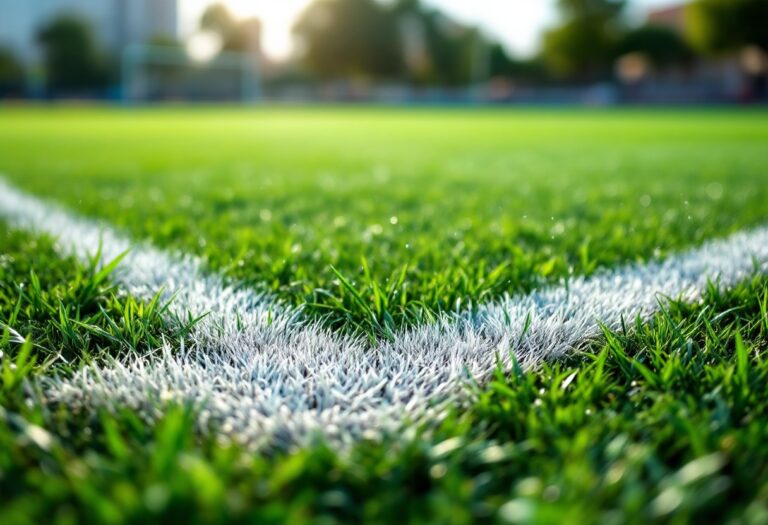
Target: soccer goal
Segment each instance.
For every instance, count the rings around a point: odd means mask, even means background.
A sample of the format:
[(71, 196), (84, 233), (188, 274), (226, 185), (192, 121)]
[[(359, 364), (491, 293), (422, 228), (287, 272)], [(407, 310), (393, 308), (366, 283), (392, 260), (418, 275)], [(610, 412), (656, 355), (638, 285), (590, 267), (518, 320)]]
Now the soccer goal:
[(124, 51), (122, 61), (122, 98), (128, 102), (196, 101), (205, 102), (253, 102), (259, 99), (260, 93), (257, 65), (253, 57), (244, 53), (226, 52), (220, 53), (210, 60), (203, 62), (192, 60), (182, 48), (155, 46), (131, 46)]

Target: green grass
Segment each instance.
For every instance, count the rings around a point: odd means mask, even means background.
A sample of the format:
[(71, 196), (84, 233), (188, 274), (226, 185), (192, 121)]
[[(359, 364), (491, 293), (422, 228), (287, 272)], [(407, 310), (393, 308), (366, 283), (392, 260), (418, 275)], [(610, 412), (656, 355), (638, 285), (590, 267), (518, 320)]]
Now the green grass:
[(138, 238), (205, 257), (211, 267), (272, 292), (336, 327), (382, 334), (408, 322), (424, 322), (431, 312), (487, 301), (503, 293), (523, 291), (571, 273), (586, 274), (601, 266), (646, 259), (765, 220), (768, 113), (731, 111), (579, 111), (308, 109), (125, 110), (77, 109), (5, 110), (0, 121), (0, 170), (16, 183), (93, 216), (103, 218)]
[[(5, 108), (0, 115), (0, 170), (15, 184), (165, 247), (198, 254), (214, 269), (273, 293), (337, 328), (381, 335), (407, 323), (428, 322), (432, 311), (459, 308), (621, 262), (646, 260), (764, 221), (768, 215), (768, 113), (732, 111), (532, 111), (276, 109), (146, 110)], [(90, 362), (149, 350), (186, 334), (163, 323), (165, 304), (141, 303), (114, 286), (107, 271), (56, 255), (53, 242), (0, 225), (0, 523), (425, 523), (529, 523), (768, 522), (768, 353), (768, 278), (758, 278), (726, 293), (713, 288), (699, 305), (673, 303), (648, 323), (628, 322), (627, 332), (609, 333), (567, 362), (549, 363), (531, 374), (514, 370), (476, 388), (467, 407), (455, 407), (445, 421), (339, 453), (320, 443), (300, 450), (255, 454), (195, 433), (193, 409), (176, 406), (155, 426), (142, 421), (130, 410), (75, 414), (66, 406), (35, 404), (34, 379), (43, 374), (68, 374)]]
[[(171, 410), (157, 426), (148, 426), (127, 409), (115, 413), (73, 414), (67, 407), (28, 405), (21, 378), (35, 373), (36, 347), (3, 341), (3, 380), (0, 414), (0, 522), (5, 523), (350, 523), (498, 522), (505, 523), (582, 523), (715, 522), (764, 523), (768, 515), (768, 426), (764, 425), (768, 404), (768, 280), (762, 277), (723, 294), (713, 287), (699, 305), (673, 304), (647, 324), (635, 324), (625, 333), (611, 333), (568, 362), (545, 365), (539, 372), (502, 374), (476, 390), (470, 407), (455, 410), (440, 427), (423, 427), (381, 443), (363, 442), (341, 455), (321, 444), (289, 453), (253, 454), (196, 434), (193, 429), (194, 412), (182, 406)], [(51, 290), (62, 284), (52, 278)]]
[(108, 277), (120, 260), (109, 261), (102, 269), (97, 269), (98, 252), (86, 267), (71, 259), (61, 259), (55, 252), (52, 240), (45, 237), (35, 238), (26, 233), (12, 229), (0, 220), (2, 254), (0, 258), (0, 331), (5, 331), (6, 337), (0, 345), (0, 349), (11, 357), (15, 356), (13, 340), (29, 339), (34, 342), (35, 354), (50, 364), (80, 364), (91, 359), (130, 353), (146, 353), (161, 346), (163, 338), (182, 339), (191, 325), (177, 320), (174, 324), (183, 328), (170, 330), (164, 318), (169, 316), (168, 305), (160, 302), (159, 295), (147, 304), (138, 301), (115, 288)]

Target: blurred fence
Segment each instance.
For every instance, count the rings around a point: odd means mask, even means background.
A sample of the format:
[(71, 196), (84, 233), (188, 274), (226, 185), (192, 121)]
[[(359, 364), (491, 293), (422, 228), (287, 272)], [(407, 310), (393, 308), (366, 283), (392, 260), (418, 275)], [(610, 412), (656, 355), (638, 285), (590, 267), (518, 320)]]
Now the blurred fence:
[(260, 95), (258, 72), (252, 57), (246, 54), (232, 52), (220, 53), (210, 60), (203, 62), (195, 62), (181, 49), (156, 46), (133, 46), (126, 49), (123, 55), (121, 77), (121, 91), (123, 100), (129, 102), (198, 101), (210, 102), (234, 101), (246, 103), (257, 101)]

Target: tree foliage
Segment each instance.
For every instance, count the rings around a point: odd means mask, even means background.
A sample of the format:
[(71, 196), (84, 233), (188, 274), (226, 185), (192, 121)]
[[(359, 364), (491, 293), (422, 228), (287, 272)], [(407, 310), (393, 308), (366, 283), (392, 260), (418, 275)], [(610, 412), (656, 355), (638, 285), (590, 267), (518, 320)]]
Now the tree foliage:
[(222, 49), (226, 51), (247, 52), (259, 52), (262, 28), (258, 19), (252, 18), (245, 20), (237, 20), (224, 4), (213, 4), (205, 11), (201, 20), (201, 28), (219, 35), (222, 42)]
[(764, 51), (768, 52), (768, 0), (697, 0), (688, 8), (689, 35), (692, 42), (697, 48), (705, 52), (727, 51), (750, 45), (758, 46)]
[(396, 18), (391, 11), (374, 0), (322, 0), (314, 3), (306, 10), (294, 28), (295, 34), (302, 40), (305, 62), (317, 74), (323, 77), (330, 78), (348, 75), (380, 78), (395, 77), (401, 70), (401, 50)]
[(546, 32), (543, 39), (542, 58), (555, 75), (592, 81), (609, 74), (623, 30), (621, 16), (626, 2), (611, 0), (559, 0), (558, 6), (563, 16), (563, 21), (561, 25)]
[(619, 54), (640, 53), (647, 57), (656, 67), (663, 68), (678, 65), (684, 65), (690, 63), (694, 58), (694, 52), (685, 41), (680, 34), (666, 27), (654, 25), (645, 25), (627, 32), (622, 39), (618, 48)]
[(416, 84), (453, 86), (469, 84), (480, 72), (487, 72), (490, 43), (476, 28), (458, 23), (437, 10), (426, 8), (417, 0), (402, 0), (388, 4), (372, 0), (321, 0), (311, 5), (296, 24), (294, 31), (303, 43), (305, 64), (315, 73), (326, 78), (336, 78), (354, 76), (375, 79), (406, 79)]
[(24, 70), (22, 64), (10, 50), (5, 48), (0, 48), (0, 96), (11, 94), (13, 95), (20, 94), (23, 88), (23, 84)]
[(414, 0), (401, 0), (394, 7), (403, 41), (410, 40), (403, 34), (407, 31), (412, 32), (410, 45), (423, 48), (424, 60), (420, 67), (414, 67), (414, 63), (406, 63), (408, 77), (413, 81), (424, 84), (465, 85), (475, 80), (479, 75), (488, 73), (489, 63), (489, 56), (492, 52), (493, 43), (489, 42), (477, 28), (459, 23), (437, 10), (427, 8)]
[(504, 77), (511, 78), (522, 81), (541, 82), (547, 80), (547, 73), (541, 62), (534, 58), (523, 60), (514, 58), (507, 53), (503, 46), (498, 44), (491, 44), (489, 52), (489, 63), (490, 75), (493, 77)]
[(625, 8), (626, 0), (558, 0), (557, 4), (559, 9), (566, 17), (573, 18), (595, 17), (603, 19), (610, 19), (619, 16)]
[(40, 30), (37, 36), (39, 42), (43, 49), (44, 63), (46, 71), (48, 88), (57, 93), (106, 88), (109, 78), (109, 69), (107, 59), (102, 55), (87, 23), (79, 18), (68, 15), (62, 15), (49, 23)]

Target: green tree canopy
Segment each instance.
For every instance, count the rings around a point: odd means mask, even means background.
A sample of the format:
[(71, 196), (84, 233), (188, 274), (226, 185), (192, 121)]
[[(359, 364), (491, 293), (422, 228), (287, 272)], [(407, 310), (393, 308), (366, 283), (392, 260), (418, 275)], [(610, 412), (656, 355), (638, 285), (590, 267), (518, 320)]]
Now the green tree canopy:
[(453, 86), (467, 84), (474, 80), (479, 68), (487, 71), (489, 64), (488, 55), (491, 45), (476, 28), (456, 22), (437, 10), (426, 8), (417, 1), (411, 0), (404, 0), (395, 6), (395, 11), (401, 32), (408, 28), (415, 36), (419, 36), (426, 58), (426, 66), (417, 71), (409, 70), (408, 75), (411, 80), (421, 83)]
[(100, 89), (106, 87), (109, 79), (109, 70), (106, 59), (101, 53), (88, 25), (83, 19), (68, 15), (62, 15), (49, 23), (40, 30), (37, 37), (43, 49), (44, 61), (48, 88), (57, 92), (61, 92)]
[(538, 82), (546, 81), (547, 77), (546, 72), (541, 63), (535, 59), (530, 59), (522, 60), (514, 58), (509, 55), (501, 44), (496, 43), (491, 45), (489, 52), (490, 56), (490, 75), (494, 77), (505, 77), (514, 79), (519, 81)]
[(0, 47), (0, 96), (7, 94), (20, 94), (23, 88), (24, 70), (20, 62), (12, 52), (8, 49)]
[(623, 30), (621, 16), (625, 5), (625, 1), (605, 0), (559, 0), (558, 5), (563, 17), (562, 25), (546, 32), (543, 39), (542, 57), (552, 72), (559, 76), (591, 81), (596, 80), (610, 73), (617, 48)]
[(402, 70), (402, 55), (396, 18), (391, 10), (374, 0), (320, 0), (310, 5), (294, 27), (294, 33), (302, 40), (305, 62), (316, 74), (328, 78), (351, 75), (379, 78), (396, 77)]
[(622, 39), (618, 48), (619, 54), (640, 53), (646, 56), (655, 66), (663, 68), (675, 65), (683, 65), (693, 61), (694, 53), (679, 33), (666, 27), (654, 25), (645, 25), (627, 32)]
[(714, 52), (732, 50), (745, 46), (752, 45), (758, 46), (764, 51), (768, 52), (768, 0), (698, 0), (689, 6), (688, 13), (690, 39), (697, 48), (705, 52)]
[(560, 10), (566, 18), (574, 18), (597, 17), (603, 19), (611, 19), (621, 14), (626, 4), (626, 0), (558, 0), (557, 5)]
[(305, 62), (313, 72), (327, 78), (336, 78), (344, 76), (358, 76), (376, 79), (406, 79), (415, 83), (431, 85), (465, 85), (478, 76), (479, 72), (488, 70), (490, 44), (476, 28), (458, 23), (439, 11), (425, 7), (417, 0), (402, 0), (387, 3), (374, 0), (318, 0), (307, 9), (293, 29), (303, 44)]
[(222, 43), (222, 49), (227, 51), (248, 52), (260, 52), (261, 33), (262, 29), (259, 20), (252, 18), (245, 20), (237, 20), (224, 4), (214, 4), (205, 11), (201, 19), (200, 25), (202, 29), (216, 33), (220, 36)]

